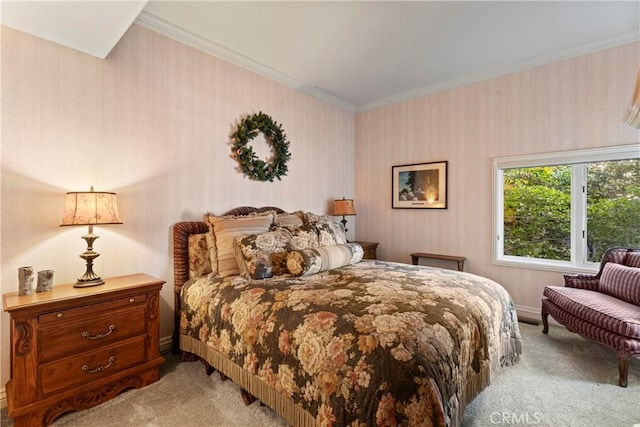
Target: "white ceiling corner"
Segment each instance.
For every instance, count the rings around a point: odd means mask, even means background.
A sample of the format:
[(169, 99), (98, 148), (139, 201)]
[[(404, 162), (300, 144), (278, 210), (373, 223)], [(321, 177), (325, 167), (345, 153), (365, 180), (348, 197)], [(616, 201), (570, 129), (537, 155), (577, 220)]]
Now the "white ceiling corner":
[(279, 82), (352, 111), (363, 111), (598, 50), (640, 40), (640, 2), (618, 1), (420, 1), (400, 2), (388, 1), (290, 2), (265, 1), (253, 2), (190, 2), (150, 1), (136, 22)]
[(102, 59), (106, 58), (109, 53), (132, 24), (148, 2), (146, 1), (37, 1), (9, 1), (1, 0), (0, 5), (0, 22), (4, 25), (77, 50)]
[(0, 18), (3, 24), (102, 58), (106, 56), (133, 22), (349, 111), (364, 111), (567, 58), (640, 40), (640, 2), (634, 1), (258, 1), (3, 1)]

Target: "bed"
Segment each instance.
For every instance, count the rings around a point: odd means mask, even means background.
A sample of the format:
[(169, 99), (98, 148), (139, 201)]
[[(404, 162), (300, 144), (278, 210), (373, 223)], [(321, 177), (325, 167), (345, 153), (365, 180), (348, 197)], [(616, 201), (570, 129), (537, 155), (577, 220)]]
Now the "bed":
[[(175, 313), (174, 352), (181, 352), (183, 361), (201, 360), (206, 365), (208, 374), (216, 370), (239, 385), (247, 396), (254, 396), (295, 426), (368, 425), (413, 425), (458, 426), (467, 404), (490, 384), (491, 376), (502, 367), (516, 362), (521, 351), (521, 341), (514, 304), (504, 287), (488, 279), (463, 272), (372, 260), (362, 260), (360, 246), (347, 242), (340, 224), (310, 213), (289, 214), (276, 207), (251, 208), (245, 206), (202, 221), (179, 222), (173, 226)], [(267, 242), (268, 251), (256, 250), (258, 241)]]

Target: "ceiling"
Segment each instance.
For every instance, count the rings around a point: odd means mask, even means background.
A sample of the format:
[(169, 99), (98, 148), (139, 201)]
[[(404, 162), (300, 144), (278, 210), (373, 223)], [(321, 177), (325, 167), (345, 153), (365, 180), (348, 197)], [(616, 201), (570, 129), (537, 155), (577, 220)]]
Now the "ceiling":
[(41, 1), (2, 1), (0, 19), (3, 24), (99, 57), (104, 59), (133, 22), (324, 100), (354, 111), (362, 111), (570, 57), (640, 40), (640, 2), (634, 1), (409, 1), (307, 1), (260, 1), (256, 2), (234, 1)]

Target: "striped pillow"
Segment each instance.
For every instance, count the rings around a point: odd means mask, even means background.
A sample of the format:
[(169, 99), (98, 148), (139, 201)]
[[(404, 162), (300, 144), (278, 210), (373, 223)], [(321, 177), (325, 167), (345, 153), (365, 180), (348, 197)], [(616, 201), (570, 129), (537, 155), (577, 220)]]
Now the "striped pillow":
[(639, 268), (640, 268), (640, 252), (636, 251), (632, 252), (629, 252), (625, 258), (624, 260), (624, 264), (628, 266)]
[(260, 234), (268, 231), (274, 220), (274, 212), (270, 211), (266, 213), (253, 214), (246, 216), (225, 216), (219, 217), (209, 214), (204, 214), (204, 221), (209, 227), (209, 232), (207, 236), (207, 242), (209, 245), (212, 271), (216, 272), (221, 277), (236, 275), (240, 273), (239, 267), (235, 256), (234, 237), (248, 234)]
[(623, 300), (633, 304), (640, 305), (640, 269), (609, 262), (604, 266), (599, 285), (599, 291)]
[(302, 250), (289, 251), (286, 256), (286, 263), (287, 269), (292, 275), (299, 276), (305, 276), (359, 262), (363, 259), (364, 252), (361, 246), (356, 243), (348, 243), (339, 245), (325, 246)]
[(277, 225), (298, 226), (303, 225), (303, 221), (304, 215), (302, 212), (298, 211), (297, 212), (289, 213), (277, 214), (275, 222)]

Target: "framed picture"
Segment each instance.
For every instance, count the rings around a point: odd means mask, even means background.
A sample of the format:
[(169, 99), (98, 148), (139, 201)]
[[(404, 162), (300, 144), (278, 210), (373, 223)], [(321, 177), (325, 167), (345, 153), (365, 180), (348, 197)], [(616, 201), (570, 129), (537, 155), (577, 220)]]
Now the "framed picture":
[(427, 163), (392, 166), (392, 208), (421, 209), (447, 209), (447, 161)]

